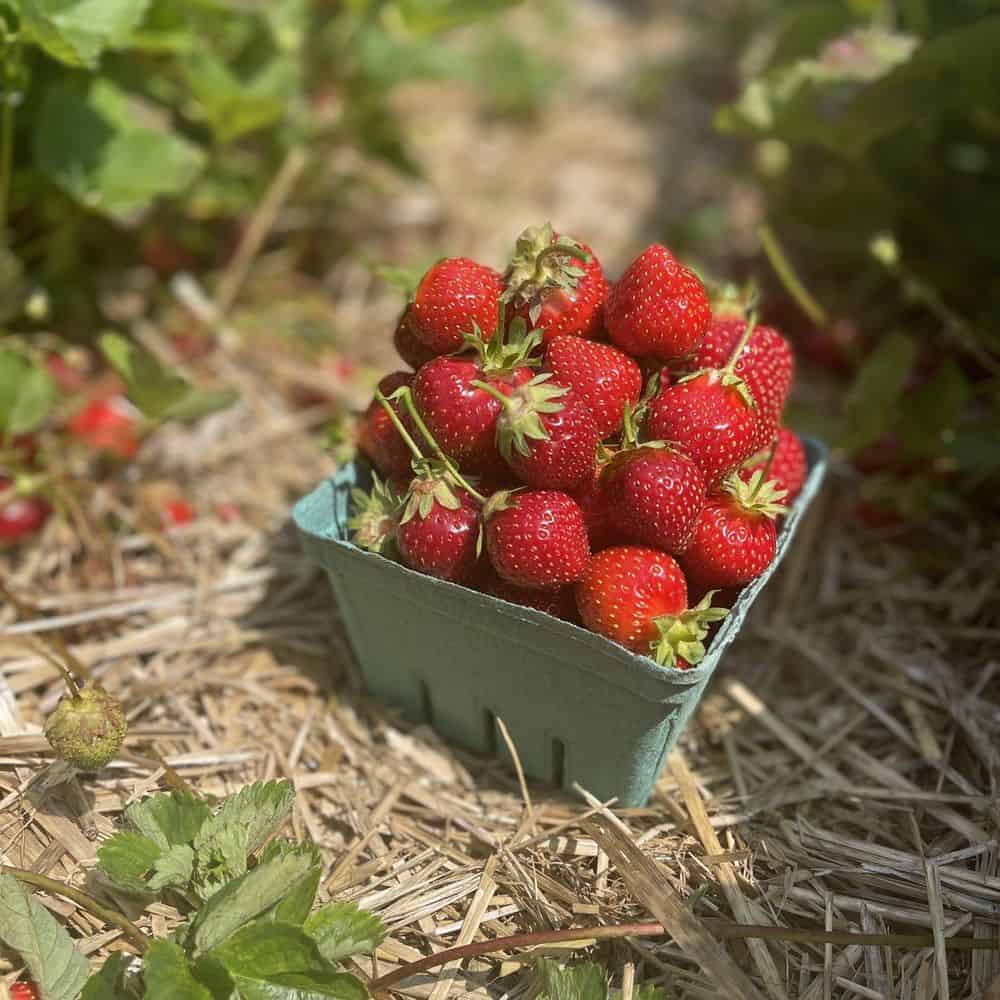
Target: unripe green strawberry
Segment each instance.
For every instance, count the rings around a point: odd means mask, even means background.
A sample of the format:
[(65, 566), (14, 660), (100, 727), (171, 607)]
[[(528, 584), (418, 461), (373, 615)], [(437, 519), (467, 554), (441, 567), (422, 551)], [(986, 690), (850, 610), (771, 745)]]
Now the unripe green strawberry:
[(100, 687), (86, 685), (77, 695), (64, 697), (46, 721), (45, 736), (52, 747), (62, 759), (82, 770), (91, 771), (102, 769), (115, 757), (122, 745), (127, 731), (127, 723), (121, 703)]

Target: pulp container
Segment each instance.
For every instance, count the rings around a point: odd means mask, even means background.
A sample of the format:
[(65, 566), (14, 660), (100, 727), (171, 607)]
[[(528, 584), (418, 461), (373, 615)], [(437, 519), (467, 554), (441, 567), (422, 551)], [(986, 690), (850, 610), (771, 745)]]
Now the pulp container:
[(788, 550), (803, 514), (818, 491), (826, 468), (826, 448), (816, 440), (804, 439), (810, 469), (802, 491), (780, 527), (776, 558), (765, 573), (744, 589), (712, 639), (703, 663), (686, 671), (665, 668), (598, 635), (540, 612), (427, 576), (350, 544), (347, 525), (352, 487), (370, 488), (370, 472), (358, 462), (346, 465), (296, 504), (294, 518), (306, 553), (327, 572), (368, 693), (401, 709), (406, 718), (431, 724), (444, 737), (471, 750), (488, 754), (507, 753), (496, 726), (497, 717), (507, 725), (526, 774), (569, 789), (575, 781), (603, 800), (616, 797), (621, 806), (645, 805), (662, 767), (730, 643), (736, 638), (750, 608)]

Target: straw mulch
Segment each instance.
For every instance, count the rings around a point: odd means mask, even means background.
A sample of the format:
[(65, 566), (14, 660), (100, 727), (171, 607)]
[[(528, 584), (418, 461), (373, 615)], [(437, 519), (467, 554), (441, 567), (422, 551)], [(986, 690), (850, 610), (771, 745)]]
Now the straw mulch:
[[(202, 514), (194, 524), (162, 534), (142, 512), (149, 484), (111, 479), (84, 497), (75, 529), (54, 521), (36, 549), (4, 560), (7, 584), (40, 614), (32, 621), (5, 607), (0, 623), (0, 860), (91, 887), (96, 850), (128, 802), (164, 784), (157, 753), (199, 790), (220, 795), (254, 779), (287, 776), (298, 787), (293, 833), (319, 843), (327, 863), (324, 893), (356, 901), (384, 917), (391, 935), (377, 957), (378, 973), (445, 947), (520, 932), (657, 919), (672, 929), (670, 937), (632, 938), (598, 946), (615, 979), (659, 981), (672, 997), (839, 997), (958, 998), (998, 996), (1000, 956), (988, 950), (950, 950), (948, 938), (996, 937), (1000, 914), (996, 795), (1000, 764), (998, 539), (981, 524), (940, 525), (917, 547), (859, 530), (850, 514), (851, 481), (838, 471), (806, 523), (795, 548), (724, 664), (646, 809), (624, 810), (532, 784), (526, 791), (503, 765), (463, 753), (360, 696), (326, 585), (302, 558), (286, 520), (289, 502), (333, 467), (317, 442), (329, 408), (288, 409), (262, 354), (221, 352), (211, 366), (240, 374), (245, 400), (194, 431), (168, 429), (148, 443), (143, 473), (184, 483)], [(76, 777), (49, 756), (39, 726), (63, 690), (41, 637), (58, 636), (127, 707), (132, 727), (124, 758), (96, 776)], [(421, 998), (521, 992), (532, 955), (516, 951), (410, 979), (400, 992)], [(46, 899), (95, 958), (127, 944), (64, 899)], [(803, 941), (800, 930), (922, 935), (913, 946)], [(733, 940), (724, 930), (732, 922), (776, 927), (770, 940)], [(151, 906), (138, 923), (161, 934), (176, 917), (168, 907)], [(225, 525), (210, 513), (221, 499), (239, 504), (244, 520)], [(114, 538), (97, 527), (110, 510), (125, 522)], [(309, 368), (288, 360), (282, 377), (309, 376)], [(935, 565), (931, 554), (947, 552), (956, 569)], [(561, 953), (584, 954), (585, 942)]]

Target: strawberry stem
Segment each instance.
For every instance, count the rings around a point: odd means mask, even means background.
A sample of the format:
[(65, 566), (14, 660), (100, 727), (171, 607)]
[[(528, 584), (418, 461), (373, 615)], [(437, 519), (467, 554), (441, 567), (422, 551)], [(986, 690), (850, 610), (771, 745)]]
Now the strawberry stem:
[(386, 412), (394, 426), (417, 461), (423, 461), (425, 457), (420, 449), (399, 418), (391, 403), (380, 390), (376, 390), (375, 398)]
[(445, 454), (419, 414), (412, 399), (412, 393), (408, 387), (404, 387), (397, 391), (413, 422), (432, 450), (435, 456), (443, 465), (452, 478), (481, 504), (486, 503), (486, 497), (473, 488), (462, 475), (452, 459)]
[(474, 380), (472, 385), (486, 392), (500, 402), (506, 407), (509, 407), (510, 403), (509, 397), (490, 384), (480, 380)]
[(757, 228), (757, 234), (768, 260), (784, 288), (807, 316), (818, 326), (826, 326), (829, 322), (829, 317), (822, 305), (814, 298), (794, 269), (774, 233), (766, 223)]
[(757, 324), (757, 315), (754, 310), (749, 317), (745, 329), (729, 359), (723, 371), (728, 374), (733, 374), (737, 363), (744, 349), (752, 336)]
[(763, 469), (762, 481), (768, 480), (778, 444), (778, 438), (776, 437), (771, 446)]

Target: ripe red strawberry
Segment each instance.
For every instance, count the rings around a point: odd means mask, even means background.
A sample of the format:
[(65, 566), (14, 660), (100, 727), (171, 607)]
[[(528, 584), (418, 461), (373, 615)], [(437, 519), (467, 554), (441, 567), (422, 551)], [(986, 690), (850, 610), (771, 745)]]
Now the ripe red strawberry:
[(605, 309), (605, 322), (611, 341), (625, 352), (639, 356), (651, 355), (665, 361), (687, 355), (697, 347), (708, 328), (711, 318), (709, 301), (702, 283), (692, 271), (678, 262), (665, 247), (654, 243), (633, 261), (608, 293)]
[[(756, 326), (733, 366), (734, 374), (743, 379), (757, 406), (759, 428), (756, 440), (758, 450), (769, 444), (777, 430), (794, 375), (794, 358), (790, 345), (779, 332), (769, 326)], [(704, 339), (687, 367), (692, 372), (704, 369), (725, 367), (746, 329), (746, 321), (738, 316), (723, 316), (714, 319)]]
[(486, 545), (493, 567), (507, 582), (523, 587), (549, 589), (575, 582), (583, 575), (590, 553), (585, 523), (579, 507), (569, 495), (557, 491), (526, 491), (517, 493), (493, 495), (484, 508), (486, 527)]
[(160, 519), (165, 528), (181, 526), (193, 522), (196, 516), (195, 510), (189, 502), (181, 497), (165, 501), (160, 511)]
[(609, 463), (602, 476), (607, 507), (621, 535), (630, 540), (675, 553), (681, 551), (688, 542), (699, 514), (705, 502), (706, 486), (703, 474), (688, 456), (672, 448), (647, 445), (621, 452)]
[(502, 409), (497, 421), (497, 445), (500, 453), (516, 475), (526, 484), (541, 489), (573, 489), (593, 470), (599, 436), (591, 414), (581, 402), (565, 399), (569, 389), (550, 382), (552, 375), (546, 372), (506, 393), (483, 383), (479, 385), (500, 402)]
[(680, 559), (693, 591), (740, 586), (760, 575), (774, 559), (776, 548), (776, 531), (774, 518), (785, 511), (782, 493), (772, 481), (763, 482), (763, 472), (755, 472), (748, 483), (736, 475), (730, 476), (720, 492), (710, 497), (697, 522), (691, 542)]
[(653, 549), (636, 546), (622, 546), (607, 549), (593, 556), (582, 579), (576, 586), (576, 600), (584, 626), (634, 651), (653, 658), (661, 665), (684, 669), (699, 663), (705, 656), (704, 640), (710, 623), (725, 618), (725, 609), (711, 607), (711, 594), (694, 608), (689, 608), (686, 582), (678, 564), (671, 556)]
[(514, 320), (506, 336), (494, 335), (488, 343), (472, 337), (468, 342), (478, 353), (478, 357), (467, 355), (439, 357), (423, 365), (413, 381), (413, 399), (420, 416), (444, 452), (464, 469), (476, 474), (502, 478), (507, 469), (498, 449), (496, 427), (503, 405), (496, 397), (475, 383), (487, 384), (502, 394), (507, 394), (533, 377), (527, 358), (538, 342), (538, 334), (525, 335), (523, 321)]
[(523, 317), (532, 329), (541, 329), (545, 344), (561, 336), (595, 338), (601, 333), (603, 326), (603, 307), (607, 285), (600, 263), (590, 248), (568, 237), (554, 233), (550, 223), (540, 227), (528, 227), (517, 239), (513, 256), (504, 276), (506, 287), (502, 297), (515, 315)]
[(545, 366), (558, 383), (571, 389), (570, 398), (578, 398), (590, 410), (602, 439), (622, 431), (624, 406), (635, 407), (642, 391), (643, 383), (641, 370), (634, 360), (610, 345), (574, 338), (563, 337), (552, 341), (546, 350)]
[(770, 467), (766, 473), (767, 477), (776, 482), (779, 488), (787, 493), (782, 502), (786, 505), (791, 504), (801, 491), (808, 470), (805, 452), (801, 441), (795, 433), (786, 428), (779, 428), (773, 458), (769, 449), (754, 456), (741, 468), (740, 475), (743, 480), (748, 482), (753, 474), (758, 471), (764, 472), (770, 457)]
[(502, 276), (496, 270), (466, 258), (446, 258), (433, 265), (420, 280), (408, 311), (410, 328), (414, 336), (435, 355), (459, 350), (464, 346), (463, 335), (473, 333), (477, 328), (487, 340), (496, 326), (500, 296), (504, 289)]
[(709, 369), (672, 385), (663, 387), (649, 406), (646, 429), (651, 438), (669, 442), (690, 457), (700, 467), (709, 490), (756, 452), (759, 446), (757, 413), (744, 383), (731, 373), (718, 369)]
[[(408, 446), (377, 399), (373, 399), (360, 420), (357, 437), (359, 450), (370, 460), (377, 471), (385, 478), (410, 477), (412, 456)], [(387, 397), (401, 387), (411, 385), (414, 379), (413, 372), (395, 372), (384, 376), (378, 385), (378, 391)], [(408, 430), (412, 426), (406, 413), (395, 400), (390, 404)]]
[(30, 982), (19, 981), (9, 986), (10, 1000), (41, 1000), (39, 991), (34, 983)]
[(576, 623), (579, 619), (577, 611), (573, 586), (568, 585), (555, 589), (548, 590), (520, 587), (509, 583), (493, 571), (488, 576), (482, 588), (484, 592), (509, 602), (533, 608), (564, 620)]
[(583, 514), (592, 553), (617, 544), (621, 544), (625, 540), (616, 523), (615, 515), (608, 501), (608, 492), (602, 478), (603, 467), (596, 466), (594, 470), (572, 494)]
[(415, 371), (437, 355), (416, 338), (410, 326), (410, 308), (409, 304), (399, 318), (393, 338), (395, 348), (400, 358)]
[(116, 395), (93, 400), (71, 418), (68, 424), (69, 433), (86, 444), (95, 451), (107, 453), (126, 460), (134, 457), (139, 447), (139, 436), (140, 414), (124, 396)]
[(409, 567), (425, 574), (459, 583), (471, 582), (479, 567), (480, 505), (464, 488), (450, 483), (446, 474), (432, 474), (414, 479), (396, 531), (396, 542), (402, 561)]
[(12, 481), (5, 477), (0, 476), (0, 496), (7, 495), (0, 503), (0, 542), (16, 543), (24, 540), (40, 531), (51, 513), (51, 506), (43, 498), (36, 496), (10, 496)]

